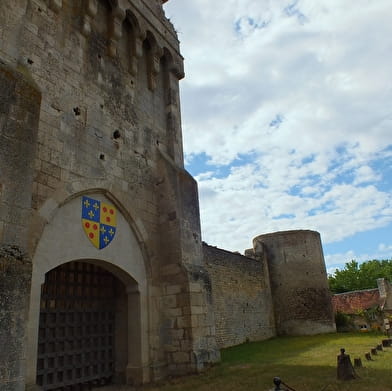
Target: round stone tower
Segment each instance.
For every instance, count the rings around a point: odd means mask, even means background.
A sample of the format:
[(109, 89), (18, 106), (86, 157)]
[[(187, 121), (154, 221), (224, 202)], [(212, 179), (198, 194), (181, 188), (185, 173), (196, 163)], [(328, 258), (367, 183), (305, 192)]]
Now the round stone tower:
[(277, 335), (308, 335), (335, 331), (335, 326), (325, 264), (319, 232), (307, 230), (295, 230), (293, 231), (285, 231), (261, 235), (253, 239), (254, 250), (262, 251), (267, 258), (274, 307)]

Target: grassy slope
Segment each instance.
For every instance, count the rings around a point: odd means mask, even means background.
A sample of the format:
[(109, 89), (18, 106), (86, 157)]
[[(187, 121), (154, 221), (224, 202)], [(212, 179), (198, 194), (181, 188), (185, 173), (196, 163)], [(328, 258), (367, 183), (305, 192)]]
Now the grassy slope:
[[(274, 376), (280, 376), (282, 380), (297, 391), (320, 391), (326, 386), (325, 391), (353, 390), (358, 391), (381, 391), (392, 390), (392, 348), (387, 348), (370, 362), (365, 360), (364, 354), (381, 342), (383, 335), (357, 334), (333, 334), (304, 337), (297, 337), (277, 338), (266, 341), (246, 344), (223, 350), (222, 355), (222, 363), (199, 375), (176, 379), (169, 382), (147, 388), (148, 391), (181, 391), (185, 390), (200, 391), (266, 391), (273, 388), (272, 380)], [(336, 380), (336, 358), (342, 346), (352, 358), (361, 357), (364, 367), (357, 371), (360, 378), (349, 382), (340, 382)]]

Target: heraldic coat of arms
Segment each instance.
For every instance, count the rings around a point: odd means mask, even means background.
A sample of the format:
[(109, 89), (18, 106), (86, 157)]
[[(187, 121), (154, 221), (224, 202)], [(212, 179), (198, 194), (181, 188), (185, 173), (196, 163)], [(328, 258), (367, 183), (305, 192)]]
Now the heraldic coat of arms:
[(82, 226), (90, 242), (98, 249), (102, 249), (109, 245), (115, 236), (116, 230), (116, 208), (111, 205), (89, 197), (83, 196), (82, 199)]

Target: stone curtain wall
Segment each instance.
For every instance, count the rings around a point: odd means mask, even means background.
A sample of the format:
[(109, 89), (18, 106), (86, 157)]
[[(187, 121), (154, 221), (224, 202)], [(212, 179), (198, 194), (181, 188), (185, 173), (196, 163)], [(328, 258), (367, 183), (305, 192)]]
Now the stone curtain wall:
[(212, 298), (211, 311), (215, 313), (216, 336), (218, 347), (223, 348), (243, 343), (249, 341), (266, 339), (275, 335), (274, 319), (268, 280), (268, 274), (263, 269), (263, 261), (253, 259), (204, 244), (203, 245), (204, 259), (211, 283), (211, 292)]

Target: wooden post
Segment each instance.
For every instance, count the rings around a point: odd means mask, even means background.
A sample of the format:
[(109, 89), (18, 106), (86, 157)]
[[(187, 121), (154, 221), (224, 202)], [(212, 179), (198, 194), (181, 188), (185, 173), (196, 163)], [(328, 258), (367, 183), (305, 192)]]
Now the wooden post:
[(362, 363), (361, 358), (354, 358), (354, 366), (355, 368), (359, 368), (362, 367)]
[(337, 376), (338, 380), (342, 380), (345, 381), (353, 379), (357, 378), (356, 377), (355, 371), (353, 366), (349, 355), (345, 354), (345, 349), (341, 348), (341, 354), (337, 356)]
[(391, 340), (389, 339), (383, 339), (382, 342), (382, 346), (385, 347), (391, 347)]

